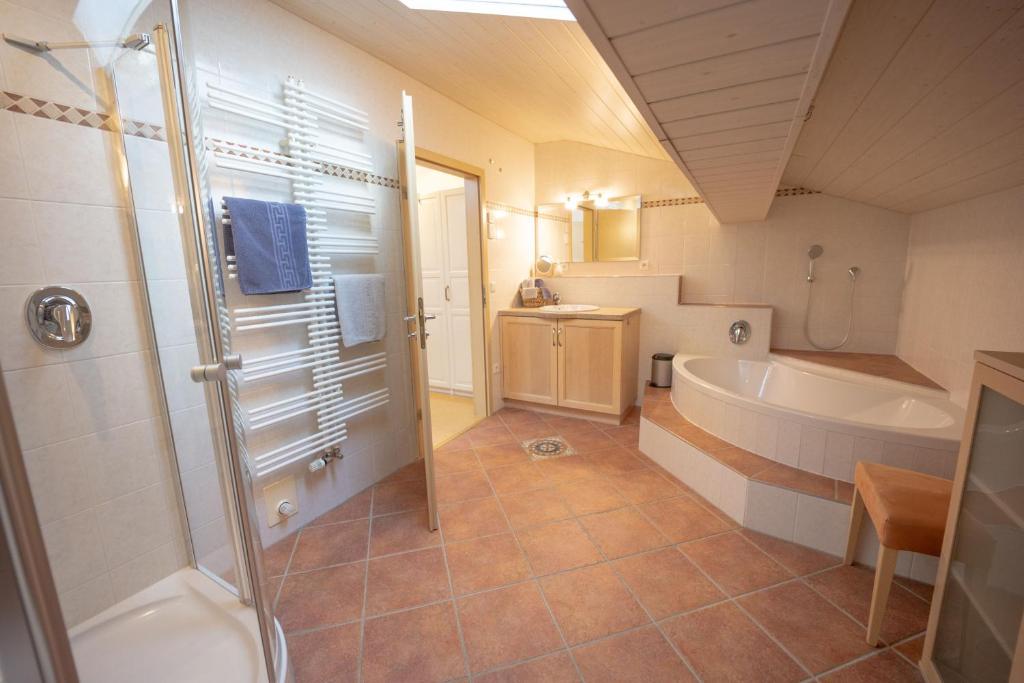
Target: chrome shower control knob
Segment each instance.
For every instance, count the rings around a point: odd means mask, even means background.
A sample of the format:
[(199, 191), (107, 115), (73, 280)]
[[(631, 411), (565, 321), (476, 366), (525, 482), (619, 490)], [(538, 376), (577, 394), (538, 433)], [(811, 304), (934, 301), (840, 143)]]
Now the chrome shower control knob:
[(749, 323), (743, 319), (735, 322), (730, 326), (729, 333), (729, 338), (730, 342), (737, 345), (746, 343), (750, 339), (751, 329)]
[(297, 508), (290, 500), (283, 500), (278, 504), (277, 509), (278, 513), (283, 517), (289, 517), (297, 513)]

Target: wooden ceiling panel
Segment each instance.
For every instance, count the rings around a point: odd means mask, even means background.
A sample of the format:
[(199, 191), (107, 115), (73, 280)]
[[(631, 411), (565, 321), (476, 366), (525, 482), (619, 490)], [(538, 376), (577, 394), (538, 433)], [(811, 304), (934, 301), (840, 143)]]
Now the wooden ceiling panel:
[[(481, 115), (532, 142), (571, 140), (664, 160), (668, 154), (577, 23), (502, 16), (411, 10), (396, 0), (273, 0), (275, 3), (400, 70)], [(715, 0), (705, 0), (711, 8)]]
[(642, 12), (632, 3), (621, 0), (596, 0), (593, 4), (600, 7), (600, 15), (605, 23), (604, 30), (608, 36), (615, 37), (634, 32), (686, 17), (734, 4), (737, 0), (688, 0), (684, 2), (677, 0), (651, 0), (645, 4)]
[[(656, 135), (721, 222), (762, 221), (771, 205), (780, 179), (838, 35), (851, 0), (748, 0), (677, 18), (658, 0), (638, 0), (628, 3), (631, 12), (638, 16), (659, 18), (663, 23), (649, 22), (629, 33), (616, 34), (611, 27), (621, 20), (624, 4), (608, 0), (567, 0), (575, 16)], [(718, 171), (702, 184), (700, 169), (727, 169), (758, 163), (766, 173), (730, 176)]]
[(734, 110), (663, 123), (663, 129), (668, 137), (684, 137), (745, 127), (792, 120), (798, 100), (794, 100)]
[(816, 36), (811, 36), (684, 64), (639, 75), (635, 79), (637, 85), (649, 102), (654, 102), (732, 86), (736, 86), (779, 77), (806, 73), (810, 64), (810, 57), (813, 53)]
[[(627, 65), (631, 75), (637, 75), (796, 39), (814, 36), (820, 32), (825, 13), (828, 7), (828, 0), (750, 0), (659, 25), (610, 40), (613, 46)], [(633, 8), (637, 13), (644, 13), (644, 2), (632, 2)]]
[(951, 0), (909, 0), (894, 3), (883, 0), (856, 0), (815, 99), (812, 117), (805, 125), (783, 176), (784, 182), (903, 211), (925, 210), (970, 197), (970, 192), (991, 192), (1015, 183), (1017, 162), (1024, 159), (1024, 150), (1013, 138), (1024, 121), (1024, 2), (1020, 0), (989, 0), (972, 4)]

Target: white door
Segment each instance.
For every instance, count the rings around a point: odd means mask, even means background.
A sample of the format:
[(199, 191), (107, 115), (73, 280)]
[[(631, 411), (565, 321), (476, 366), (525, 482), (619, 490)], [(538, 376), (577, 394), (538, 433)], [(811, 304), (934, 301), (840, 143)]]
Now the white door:
[(452, 390), (452, 374), (449, 344), (449, 319), (447, 314), (446, 289), (446, 245), (442, 202), (438, 192), (419, 196), (419, 217), (420, 259), (424, 305), (424, 313), (437, 317), (427, 322), (426, 326), (431, 342), (427, 347), (430, 389), (448, 393)]
[(446, 244), (446, 263), (447, 285), (445, 296), (447, 309), (446, 314), (449, 324), (451, 383), (452, 389), (457, 393), (473, 395), (472, 328), (470, 318), (470, 299), (465, 190), (460, 189), (442, 192)]

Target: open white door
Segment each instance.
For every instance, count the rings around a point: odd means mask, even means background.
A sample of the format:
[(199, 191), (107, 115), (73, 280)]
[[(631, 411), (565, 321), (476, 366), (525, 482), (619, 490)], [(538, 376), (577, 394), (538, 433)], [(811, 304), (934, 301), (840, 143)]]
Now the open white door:
[(399, 173), (400, 177), (406, 276), (406, 320), (417, 417), (419, 450), (425, 464), (429, 523), (431, 530), (438, 529), (438, 521), (433, 460), (432, 435), (430, 413), (426, 321), (435, 317), (424, 312), (424, 306), (417, 209), (416, 170), (416, 151), (414, 133), (412, 97), (403, 91), (402, 96), (401, 128), (402, 136), (399, 142)]

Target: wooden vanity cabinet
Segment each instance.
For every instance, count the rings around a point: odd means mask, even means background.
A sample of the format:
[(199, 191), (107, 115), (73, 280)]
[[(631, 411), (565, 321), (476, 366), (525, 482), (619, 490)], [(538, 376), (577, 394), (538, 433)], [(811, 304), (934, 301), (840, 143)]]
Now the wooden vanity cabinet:
[(503, 395), (505, 399), (557, 407), (569, 415), (579, 411), (621, 417), (636, 401), (639, 325), (638, 311), (626, 314), (610, 314), (605, 317), (555, 317), (548, 315), (509, 314), (501, 316)]

